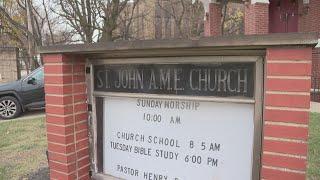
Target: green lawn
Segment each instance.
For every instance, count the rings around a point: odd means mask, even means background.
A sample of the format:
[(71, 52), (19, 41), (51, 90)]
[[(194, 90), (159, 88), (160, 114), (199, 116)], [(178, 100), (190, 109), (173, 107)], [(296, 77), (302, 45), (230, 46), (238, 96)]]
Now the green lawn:
[(45, 128), (45, 120), (43, 116), (42, 118), (8, 121), (0, 121), (0, 180), (13, 179), (25, 179), (29, 173), (35, 172), (39, 169), (47, 166), (46, 154), (45, 153), (47, 146)]
[(309, 145), (308, 170), (307, 175), (308, 173), (308, 179), (311, 180), (320, 180), (320, 114), (318, 113), (311, 113), (311, 118), (309, 128)]

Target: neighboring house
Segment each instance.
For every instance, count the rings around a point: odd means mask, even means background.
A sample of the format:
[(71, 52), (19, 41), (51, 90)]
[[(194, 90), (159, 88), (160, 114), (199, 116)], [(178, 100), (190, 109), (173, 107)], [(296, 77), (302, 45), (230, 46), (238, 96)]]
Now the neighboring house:
[[(287, 33), (292, 32), (320, 32), (320, 0), (229, 0), (229, 2), (244, 3), (245, 8), (244, 9), (244, 34), (249, 34)], [(221, 0), (211, 0), (205, 22), (205, 36), (217, 36), (221, 35), (221, 17), (222, 12), (220, 4)], [(312, 101), (320, 101), (320, 47), (313, 49), (312, 74)]]
[(18, 48), (12, 47), (0, 47), (0, 83), (12, 81), (19, 79), (20, 77), (18, 62)]

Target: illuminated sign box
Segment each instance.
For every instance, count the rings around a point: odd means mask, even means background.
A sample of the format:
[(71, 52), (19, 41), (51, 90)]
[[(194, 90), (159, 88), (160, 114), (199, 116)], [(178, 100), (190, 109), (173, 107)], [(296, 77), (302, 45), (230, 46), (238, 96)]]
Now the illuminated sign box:
[[(253, 141), (253, 129), (254, 107), (252, 104), (239, 104), (196, 101), (174, 100), (139, 98), (107, 97), (104, 101), (104, 158), (104, 173), (126, 179), (150, 179), (145, 177), (151, 176), (154, 179), (251, 179)], [(158, 107), (152, 107), (151, 102), (158, 103)], [(229, 173), (232, 168), (233, 173)]]

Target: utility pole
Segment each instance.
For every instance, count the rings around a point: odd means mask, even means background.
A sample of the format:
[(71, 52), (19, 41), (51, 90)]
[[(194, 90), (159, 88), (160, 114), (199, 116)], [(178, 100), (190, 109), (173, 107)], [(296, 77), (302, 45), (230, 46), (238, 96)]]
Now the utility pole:
[[(3, 27), (1, 19), (0, 20), (0, 36), (2, 33), (2, 29)], [(0, 6), (3, 7), (3, 0), (0, 0)]]
[(34, 62), (33, 58), (34, 52), (33, 48), (34, 46), (34, 42), (33, 37), (30, 36), (33, 35), (32, 15), (32, 10), (30, 6), (30, 0), (25, 0), (26, 7), (27, 13), (27, 27), (28, 31), (32, 34), (28, 34), (27, 36), (28, 46), (28, 61), (29, 63), (27, 69), (27, 73), (29, 73), (29, 68), (31, 68), (31, 71), (34, 67)]

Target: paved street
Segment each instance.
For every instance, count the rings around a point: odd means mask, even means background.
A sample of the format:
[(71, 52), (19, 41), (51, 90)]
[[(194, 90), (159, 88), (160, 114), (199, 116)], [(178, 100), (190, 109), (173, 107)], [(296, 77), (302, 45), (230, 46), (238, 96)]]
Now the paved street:
[(311, 112), (315, 112), (320, 113), (320, 103), (315, 102), (311, 102), (310, 106), (310, 110)]
[[(37, 110), (33, 111), (28, 111), (22, 114), (21, 115), (21, 116), (15, 119), (11, 119), (14, 120), (21, 120), (32, 119), (40, 117), (44, 117), (45, 115), (45, 110)], [(9, 121), (7, 120), (1, 120), (0, 118), (0, 123), (3, 122)]]

